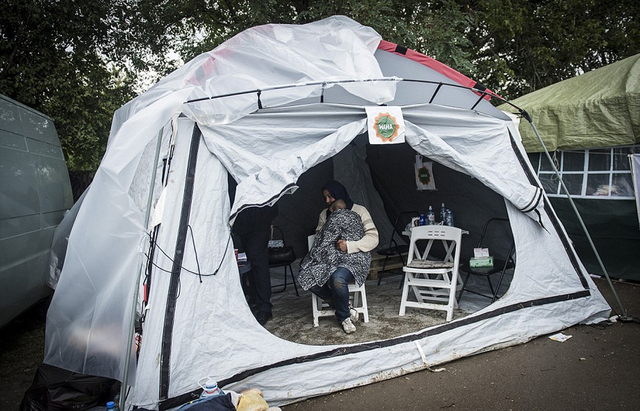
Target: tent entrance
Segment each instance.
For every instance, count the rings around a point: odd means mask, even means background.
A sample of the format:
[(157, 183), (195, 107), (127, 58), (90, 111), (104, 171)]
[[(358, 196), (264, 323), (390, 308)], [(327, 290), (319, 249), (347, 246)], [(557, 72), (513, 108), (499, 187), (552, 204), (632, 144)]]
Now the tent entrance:
[[(321, 197), (322, 186), (327, 180), (335, 179), (342, 182), (355, 202), (367, 206), (380, 233), (380, 247), (385, 247), (392, 233), (391, 223), (400, 211), (415, 210), (426, 213), (430, 204), (437, 214), (442, 203), (454, 212), (455, 225), (470, 232), (462, 240), (461, 262), (468, 262), (479, 239), (484, 224), (490, 217), (508, 218), (504, 198), (473, 178), (433, 161), (432, 168), (437, 190), (417, 191), (415, 177), (415, 150), (407, 144), (388, 146), (375, 146), (368, 144), (365, 135), (360, 135), (348, 146), (335, 156), (303, 173), (297, 183), (299, 187), (295, 194), (283, 196), (278, 202), (279, 214), (273, 223), (283, 230), (287, 244), (293, 246), (298, 260), (292, 265), (297, 278), (300, 260), (307, 252), (307, 236), (314, 232), (319, 214), (325, 205)], [(386, 273), (379, 287), (375, 277), (366, 282), (371, 321), (367, 324), (360, 323), (356, 335), (346, 336), (339, 327), (334, 318), (328, 317), (320, 320), (320, 328), (313, 328), (310, 292), (302, 292), (298, 298), (291, 286), (283, 293), (273, 293), (274, 318), (266, 324), (266, 329), (278, 337), (291, 341), (305, 344), (322, 345), (384, 340), (445, 323), (443, 312), (408, 308), (406, 317), (398, 317), (401, 293), (402, 269)], [(464, 292), (453, 319), (464, 317), (490, 305), (491, 299)], [(486, 279), (470, 276), (469, 288), (490, 295)], [(279, 268), (271, 270), (272, 284), (283, 284), (285, 271)], [(510, 284), (514, 272), (511, 268), (503, 280), (499, 295), (504, 295)], [(496, 251), (508, 249), (510, 242), (504, 241), (494, 244)], [(424, 157), (425, 163), (432, 160)]]

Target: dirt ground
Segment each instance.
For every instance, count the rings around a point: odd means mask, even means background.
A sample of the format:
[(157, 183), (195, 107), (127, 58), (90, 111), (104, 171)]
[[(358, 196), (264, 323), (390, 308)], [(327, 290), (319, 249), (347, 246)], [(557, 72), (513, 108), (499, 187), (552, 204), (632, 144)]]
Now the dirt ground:
[[(290, 284), (284, 293), (272, 295), (273, 311), (274, 318), (266, 324), (265, 328), (278, 337), (303, 344), (323, 345), (336, 344), (348, 344), (380, 340), (410, 333), (435, 325), (444, 323), (446, 315), (445, 311), (414, 309), (408, 308), (404, 316), (398, 316), (402, 291), (399, 287), (402, 275), (391, 275), (383, 278), (381, 285), (377, 286), (377, 280), (368, 280), (365, 284), (369, 310), (369, 323), (364, 323), (362, 315), (356, 324), (357, 332), (353, 334), (344, 334), (334, 315), (319, 318), (319, 325), (316, 329), (313, 325), (310, 292), (300, 289), (297, 297)], [(475, 310), (466, 311), (458, 307), (454, 312), (454, 318), (460, 318)], [(486, 306), (490, 300), (484, 299)]]
[[(636, 322), (617, 322), (609, 325), (569, 327), (563, 333), (573, 337), (562, 343), (542, 337), (525, 344), (455, 361), (442, 366), (443, 371), (437, 373), (422, 371), (393, 379), (304, 401), (284, 407), (284, 411), (408, 410), (445, 409), (470, 410), (541, 410), (554, 409), (577, 410), (640, 410), (640, 325)], [(40, 310), (34, 308), (0, 330), (0, 410), (17, 410), (24, 393), (30, 385), (44, 354), (44, 319)], [(615, 281), (616, 290), (629, 316), (640, 317), (640, 285)], [(615, 311), (619, 309), (605, 280), (600, 279), (595, 281)], [(328, 319), (323, 319), (320, 326), (331, 326)], [(308, 297), (301, 297), (309, 305)], [(295, 295), (289, 288), (286, 293)]]
[(37, 368), (43, 359), (44, 353), (45, 321), (44, 310), (39, 306), (35, 306), (10, 323), (0, 330), (0, 410), (5, 411), (18, 410), (22, 397), (33, 381)]

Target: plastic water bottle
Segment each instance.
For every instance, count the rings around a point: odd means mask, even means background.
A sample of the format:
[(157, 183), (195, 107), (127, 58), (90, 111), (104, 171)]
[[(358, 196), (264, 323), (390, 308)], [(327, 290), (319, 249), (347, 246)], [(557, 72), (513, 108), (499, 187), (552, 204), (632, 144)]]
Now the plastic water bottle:
[(448, 226), (454, 226), (453, 213), (450, 209), (447, 209), (446, 212), (445, 224)]
[(419, 225), (423, 226), (426, 225), (426, 219), (424, 214), (420, 214), (419, 219)]
[(114, 411), (116, 410), (115, 406), (115, 402), (113, 401), (108, 401), (106, 405), (106, 410), (109, 411)]
[(207, 379), (206, 383), (202, 386), (201, 382), (204, 378), (198, 381), (199, 385), (203, 388), (202, 394), (201, 392), (200, 398), (203, 398), (212, 396), (223, 395), (223, 391), (218, 387), (216, 380), (210, 377), (206, 377)]
[(441, 204), (440, 217), (440, 221), (442, 221), (445, 225), (446, 223), (446, 211), (445, 204), (443, 203)]
[(427, 224), (430, 225), (435, 225), (435, 214), (432, 208), (432, 206), (429, 206), (428, 212), (427, 215)]

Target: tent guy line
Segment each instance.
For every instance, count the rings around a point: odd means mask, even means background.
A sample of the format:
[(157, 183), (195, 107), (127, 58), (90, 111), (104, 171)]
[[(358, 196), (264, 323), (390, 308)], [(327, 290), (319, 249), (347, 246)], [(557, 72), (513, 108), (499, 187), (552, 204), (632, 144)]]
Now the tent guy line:
[(614, 287), (609, 274), (604, 264), (589, 232), (576, 206), (574, 201), (559, 172), (556, 166), (553, 162), (551, 156), (544, 143), (533, 121), (529, 120), (531, 126), (538, 140), (543, 148), (547, 158), (553, 170), (558, 178), (562, 188), (573, 210), (588, 241), (605, 276), (617, 303), (621, 311), (620, 319), (623, 321), (633, 321), (633, 318), (629, 316), (620, 299)]
[[(586, 289), (588, 289), (588, 283), (584, 275), (582, 275), (577, 257), (571, 246), (570, 241), (567, 234), (562, 230), (560, 222), (556, 215), (550, 211), (552, 208), (548, 198), (542, 195), (543, 191), (541, 189), (540, 194), (542, 196), (546, 213), (561, 241), (567, 255), (582, 285)], [(527, 164), (526, 160), (521, 152), (517, 148), (515, 140), (511, 132), (509, 132), (510, 141), (518, 160), (530, 183), (539, 187), (534, 173)], [(543, 225), (542, 227), (548, 232), (548, 231)]]

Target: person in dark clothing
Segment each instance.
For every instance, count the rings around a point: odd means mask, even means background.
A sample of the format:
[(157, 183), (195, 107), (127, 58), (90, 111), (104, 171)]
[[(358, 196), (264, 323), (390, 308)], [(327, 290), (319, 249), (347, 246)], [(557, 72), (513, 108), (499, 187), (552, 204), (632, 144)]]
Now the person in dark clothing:
[(271, 288), (268, 247), (271, 223), (278, 213), (277, 205), (270, 207), (253, 207), (242, 211), (238, 216), (233, 226), (233, 233), (239, 236), (248, 261), (251, 265), (251, 271), (246, 274), (249, 278), (248, 291), (255, 309), (255, 317), (262, 326), (272, 317)]

